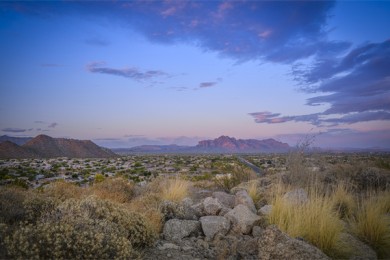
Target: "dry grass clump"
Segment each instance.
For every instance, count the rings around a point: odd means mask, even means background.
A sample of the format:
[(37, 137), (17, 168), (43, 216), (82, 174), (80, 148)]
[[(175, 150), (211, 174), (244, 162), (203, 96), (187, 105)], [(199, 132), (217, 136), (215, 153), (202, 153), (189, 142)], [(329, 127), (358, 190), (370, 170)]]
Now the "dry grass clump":
[(336, 187), (332, 194), (331, 195), (332, 202), (334, 210), (336, 211), (341, 219), (348, 219), (352, 217), (357, 208), (356, 199), (352, 194), (348, 185), (343, 182), (340, 182)]
[(65, 182), (64, 180), (60, 180), (49, 184), (45, 186), (40, 190), (46, 197), (50, 197), (54, 199), (56, 199), (60, 201), (64, 201), (67, 199), (76, 198), (78, 199), (84, 196), (85, 190), (78, 186), (74, 184), (69, 182)]
[(130, 202), (134, 195), (134, 184), (122, 178), (108, 178), (101, 182), (95, 183), (91, 189), (92, 193), (102, 199), (106, 199), (112, 201), (120, 203)]
[(152, 230), (157, 234), (161, 232), (163, 223), (163, 215), (160, 209), (161, 199), (159, 195), (151, 193), (152, 194), (145, 194), (138, 197), (131, 201), (129, 208), (145, 217), (145, 220), (149, 223)]
[(92, 258), (97, 259), (129, 258), (127, 259), (139, 258), (139, 253), (135, 250), (137, 248), (149, 245), (154, 241), (156, 235), (142, 216), (125, 208), (123, 205), (103, 200), (92, 196), (81, 200), (73, 199), (67, 200), (59, 205), (56, 209), (42, 217), (36, 225), (22, 223), (13, 233), (5, 237), (4, 242), (8, 257), (15, 258), (30, 259), (34, 258), (53, 259), (88, 259)]
[(188, 181), (177, 178), (173, 179), (170, 179), (162, 183), (162, 193), (161, 195), (164, 200), (174, 201), (175, 202), (179, 202), (183, 199), (188, 196), (190, 186), (190, 182)]
[(257, 181), (254, 181), (250, 182), (246, 190), (247, 190), (248, 193), (250, 197), (251, 197), (255, 204), (256, 204), (261, 200), (261, 196), (258, 188), (258, 184)]
[[(270, 215), (269, 216), (269, 223), (277, 225), (280, 229), (284, 231), (292, 237), (301, 237), (319, 248), (328, 255), (334, 255), (341, 254), (342, 248), (340, 248), (340, 235), (343, 228), (342, 223), (333, 209), (333, 204), (331, 199), (318, 193), (311, 192), (308, 203), (294, 204), (287, 201), (282, 197), (283, 193), (279, 193), (274, 196), (273, 203), (272, 202), (273, 207)], [(279, 188), (280, 191), (285, 189)]]
[(390, 220), (389, 211), (390, 205), (389, 192), (385, 192), (375, 196), (376, 195), (371, 195), (362, 200), (356, 213), (356, 217), (352, 221), (352, 229), (359, 238), (369, 244), (377, 253), (379, 258), (390, 258)]

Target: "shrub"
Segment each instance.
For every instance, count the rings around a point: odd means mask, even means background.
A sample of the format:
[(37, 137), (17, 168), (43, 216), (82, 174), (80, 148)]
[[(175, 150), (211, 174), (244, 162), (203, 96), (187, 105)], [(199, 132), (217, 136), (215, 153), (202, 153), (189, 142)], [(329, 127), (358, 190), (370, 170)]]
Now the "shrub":
[(166, 200), (177, 202), (181, 201), (183, 199), (188, 196), (190, 186), (190, 182), (188, 181), (177, 178), (173, 179), (170, 179), (163, 183), (162, 192), (162, 198)]
[(377, 253), (379, 258), (390, 258), (390, 218), (388, 214), (389, 206), (389, 197), (388, 199), (389, 192), (386, 192), (387, 198), (385, 194), (375, 195), (372, 194), (363, 200), (360, 204), (356, 214), (356, 218), (352, 222), (352, 229), (359, 238), (369, 244)]
[(28, 224), (21, 224), (17, 230), (5, 238), (5, 245), (8, 252), (9, 256), (16, 258), (48, 258), (71, 259), (100, 258), (104, 259), (119, 258), (139, 258), (136, 248), (150, 245), (154, 240), (156, 235), (145, 220), (140, 214), (130, 211), (123, 206), (91, 196), (81, 200), (71, 199), (67, 200), (59, 205), (56, 209), (42, 217), (40, 221), (36, 225)]
[(122, 178), (109, 178), (92, 186), (92, 190), (93, 194), (103, 199), (107, 199), (116, 202), (122, 203), (129, 202), (133, 198), (134, 194), (134, 185), (130, 182)]
[(24, 220), (26, 214), (25, 210), (23, 206), (23, 202), (27, 196), (28, 192), (23, 189), (19, 187), (0, 187), (0, 222), (8, 224), (12, 224), (19, 221)]
[(132, 200), (129, 206), (130, 209), (141, 214), (150, 225), (151, 228), (156, 234), (161, 232), (162, 226), (163, 215), (160, 210), (161, 199), (159, 195), (151, 193), (153, 194), (145, 194), (136, 198), (136, 199)]
[(105, 177), (103, 174), (96, 174), (95, 177), (95, 182), (98, 183), (104, 181)]
[(242, 166), (237, 167), (233, 168), (231, 173), (227, 174), (216, 175), (214, 179), (215, 182), (217, 186), (225, 190), (225, 191), (229, 191), (234, 187), (238, 185), (243, 182), (246, 182), (252, 179), (256, 178), (256, 174), (250, 169)]
[(62, 201), (64, 201), (71, 198), (81, 198), (84, 194), (84, 190), (80, 187), (72, 183), (66, 182), (62, 180), (47, 184), (42, 190), (43, 193), (45, 197), (50, 197), (57, 200)]

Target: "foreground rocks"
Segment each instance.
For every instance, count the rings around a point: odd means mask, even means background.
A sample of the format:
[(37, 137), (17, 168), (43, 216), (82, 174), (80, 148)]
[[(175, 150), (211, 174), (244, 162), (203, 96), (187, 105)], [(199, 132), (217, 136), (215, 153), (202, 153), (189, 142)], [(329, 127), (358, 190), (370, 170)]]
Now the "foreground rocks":
[(271, 259), (314, 259), (331, 259), (325, 255), (322, 251), (315, 247), (303, 241), (289, 237), (289, 236), (281, 231), (275, 226), (268, 226), (263, 232), (261, 236), (258, 241), (258, 245), (259, 249), (258, 258), (266, 260)]
[[(155, 260), (182, 259), (291, 259), (331, 259), (318, 248), (300, 239), (292, 238), (274, 226), (265, 226), (266, 219), (272, 210), (272, 205), (265, 205), (257, 210), (251, 198), (245, 190), (237, 190), (235, 195), (219, 192), (209, 193), (195, 203), (190, 199), (184, 199), (181, 203), (163, 202), (163, 211), (166, 220), (161, 237), (156, 243), (154, 247), (146, 249), (142, 258)], [(350, 259), (376, 259), (375, 252), (362, 242), (356, 240), (354, 246), (357, 253)], [(297, 189), (285, 194), (284, 199), (291, 204), (302, 204), (308, 201), (307, 193), (302, 189)], [(355, 237), (350, 236), (346, 239), (350, 241)]]
[(177, 241), (182, 240), (180, 239), (193, 235), (191, 236), (196, 236), (200, 234), (201, 232), (201, 226), (199, 221), (191, 220), (187, 220), (171, 219), (165, 223), (163, 231), (164, 237), (166, 240), (173, 241)]

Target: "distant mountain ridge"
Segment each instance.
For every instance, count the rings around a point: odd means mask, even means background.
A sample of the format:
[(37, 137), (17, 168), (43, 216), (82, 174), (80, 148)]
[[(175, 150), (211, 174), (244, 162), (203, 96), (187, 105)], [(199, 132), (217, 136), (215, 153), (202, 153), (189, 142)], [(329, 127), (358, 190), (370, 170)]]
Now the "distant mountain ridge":
[(98, 146), (90, 140), (82, 140), (59, 138), (55, 138), (45, 135), (39, 135), (20, 146), (9, 141), (0, 143), (0, 158), (53, 158), (58, 157), (81, 158), (101, 158), (113, 157), (118, 156), (110, 150)]
[(33, 137), (13, 137), (5, 135), (1, 136), (0, 137), (0, 143), (2, 143), (8, 141), (12, 142), (13, 143), (18, 145), (22, 145), (33, 139)]
[(249, 153), (286, 152), (291, 148), (288, 144), (277, 141), (273, 139), (258, 140), (254, 139), (236, 139), (232, 137), (225, 136), (221, 136), (213, 140), (205, 140), (199, 141), (198, 145), (194, 146), (163, 145), (148, 145), (138, 146), (127, 149), (124, 148), (120, 149), (112, 149), (119, 154), (144, 153)]
[(266, 152), (275, 151), (286, 151), (291, 147), (287, 143), (283, 143), (272, 139), (259, 140), (255, 139), (236, 139), (232, 137), (225, 136), (221, 136), (216, 139), (200, 141), (196, 147), (199, 149), (205, 149), (221, 151), (244, 152), (258, 152), (262, 151)]

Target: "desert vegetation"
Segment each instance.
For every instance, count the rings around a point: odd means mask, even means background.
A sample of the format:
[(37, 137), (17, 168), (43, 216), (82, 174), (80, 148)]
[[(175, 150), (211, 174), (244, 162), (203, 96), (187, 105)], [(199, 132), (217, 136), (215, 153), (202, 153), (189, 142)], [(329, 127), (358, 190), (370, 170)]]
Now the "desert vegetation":
[[(261, 176), (256, 175), (252, 170), (233, 156), (143, 156), (126, 164), (126, 157), (116, 159), (104, 166), (104, 161), (96, 162), (92, 159), (83, 162), (87, 165), (98, 164), (103, 167), (118, 167), (109, 169), (115, 174), (108, 175), (97, 173), (87, 184), (62, 180), (56, 180), (32, 188), (14, 181), (0, 187), (0, 257), (12, 259), (53, 258), (65, 259), (106, 258), (141, 258), (150, 259), (154, 257), (165, 259), (185, 256), (209, 258), (272, 258), (283, 257), (271, 251), (272, 239), (290, 239), (280, 243), (288, 248), (293, 243), (295, 248), (306, 245), (315, 246), (328, 256), (335, 259), (356, 257), (385, 259), (390, 257), (390, 177), (389, 160), (386, 155), (358, 154), (316, 154), (301, 150), (290, 154), (242, 156), (263, 170)], [(154, 172), (141, 182), (135, 180), (130, 171), (142, 168), (142, 172)], [(235, 217), (249, 210), (252, 221), (250, 225), (242, 226)], [(175, 232), (175, 225), (195, 227), (177, 241), (175, 236), (182, 228)], [(207, 221), (217, 221), (221, 228), (217, 233), (209, 233)], [(173, 171), (157, 174), (153, 162)], [(3, 167), (2, 171), (10, 175), (16, 169), (24, 169)], [(66, 171), (83, 172), (84, 168), (77, 168), (72, 165)], [(61, 159), (59, 167), (69, 167), (69, 160)], [(32, 166), (25, 161), (26, 168)], [(123, 165), (129, 165), (129, 171)]]

